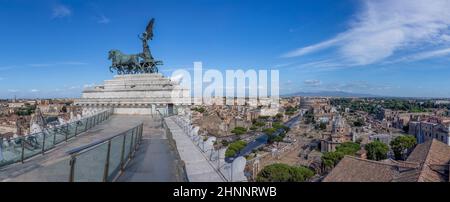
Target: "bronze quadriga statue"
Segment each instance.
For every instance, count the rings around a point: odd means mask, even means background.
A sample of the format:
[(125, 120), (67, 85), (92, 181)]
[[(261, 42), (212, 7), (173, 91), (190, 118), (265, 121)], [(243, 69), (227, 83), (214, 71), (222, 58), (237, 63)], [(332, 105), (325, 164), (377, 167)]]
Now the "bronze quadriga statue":
[(153, 36), (153, 25), (155, 20), (151, 19), (146, 28), (145, 32), (138, 36), (141, 41), (142, 41), (143, 51), (142, 53), (129, 55), (125, 54), (118, 50), (110, 50), (109, 53), (108, 59), (113, 61), (110, 67), (110, 71), (116, 70), (118, 74), (128, 74), (151, 73), (157, 73), (158, 71), (157, 65), (163, 65), (162, 61), (155, 60), (151, 54), (150, 49), (148, 43), (149, 40), (152, 40)]

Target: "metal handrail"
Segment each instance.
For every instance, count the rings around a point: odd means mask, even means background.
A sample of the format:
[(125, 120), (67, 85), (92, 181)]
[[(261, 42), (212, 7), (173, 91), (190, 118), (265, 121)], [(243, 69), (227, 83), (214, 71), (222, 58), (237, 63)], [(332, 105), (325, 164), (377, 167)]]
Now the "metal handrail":
[[(129, 129), (123, 132), (110, 137), (108, 137), (92, 142), (86, 145), (81, 146), (70, 150), (66, 152), (67, 154), (72, 155), (77, 153), (80, 154), (84, 153), (84, 152), (92, 150), (92, 149), (97, 147), (97, 146), (118, 136), (125, 135), (130, 131), (142, 125), (143, 123), (143, 122), (135, 126), (131, 129)], [(85, 150), (87, 151), (82, 151)]]
[[(42, 132), (34, 133), (7, 140), (8, 143), (13, 143), (9, 147), (19, 148), (16, 152), (9, 157), (9, 159), (0, 161), (0, 167), (12, 164), (17, 162), (21, 162), (23, 163), (28, 159), (40, 154), (43, 155), (48, 151), (54, 148), (59, 144), (72, 138), (86, 131), (96, 125), (90, 124), (89, 123), (93, 117), (98, 117), (96, 124), (98, 124), (108, 119), (113, 113), (112, 109), (106, 109), (108, 110), (103, 110), (98, 113), (83, 117), (82, 119), (67, 123), (51, 128), (45, 128)], [(85, 126), (84, 130), (79, 127), (79, 123), (85, 121)], [(68, 129), (71, 125), (75, 127), (75, 131), (69, 133)], [(56, 140), (57, 135), (61, 135), (65, 136), (63, 140)], [(27, 148), (30, 144), (35, 145), (35, 148)], [(34, 140), (34, 142), (30, 142), (30, 139)], [(27, 155), (26, 151), (30, 151)], [(63, 132), (58, 132), (59, 129)], [(39, 140), (37, 138), (43, 138)], [(0, 147), (1, 149), (5, 148)]]
[[(65, 152), (70, 155), (70, 163), (69, 161), (70, 168), (69, 181), (74, 183), (75, 179), (75, 166), (77, 157), (102, 145), (108, 144), (106, 155), (106, 159), (104, 164), (102, 181), (104, 182), (108, 181), (112, 177), (113, 177), (111, 181), (114, 181), (121, 175), (129, 161), (134, 157), (134, 155), (142, 141), (143, 125), (143, 121), (141, 123), (121, 133), (105, 138), (98, 140), (86, 145), (79, 147), (73, 149)], [(121, 168), (120, 169), (116, 176), (109, 176), (109, 167), (111, 155), (111, 143), (113, 139), (122, 136), (123, 136), (122, 145), (121, 149), (120, 162), (116, 168), (116, 169)], [(125, 159), (125, 148), (126, 138), (131, 130), (130, 148), (127, 155), (127, 159)]]

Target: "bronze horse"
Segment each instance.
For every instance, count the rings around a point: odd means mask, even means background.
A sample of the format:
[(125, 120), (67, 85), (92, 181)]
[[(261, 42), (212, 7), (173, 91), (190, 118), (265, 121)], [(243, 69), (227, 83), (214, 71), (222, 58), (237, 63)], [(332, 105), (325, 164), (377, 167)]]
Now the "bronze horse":
[(120, 74), (131, 74), (139, 72), (141, 69), (141, 67), (138, 54), (127, 55), (118, 50), (110, 50), (109, 53), (108, 59), (113, 61), (109, 71), (113, 72), (112, 69), (116, 69), (117, 73)]

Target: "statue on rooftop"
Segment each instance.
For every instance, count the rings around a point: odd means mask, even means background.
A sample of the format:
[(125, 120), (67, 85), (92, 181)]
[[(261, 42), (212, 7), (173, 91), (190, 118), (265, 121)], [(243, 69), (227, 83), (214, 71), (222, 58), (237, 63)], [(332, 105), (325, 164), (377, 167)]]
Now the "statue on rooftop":
[(113, 50), (109, 51), (109, 55), (108, 59), (113, 61), (109, 71), (113, 72), (113, 69), (117, 71), (118, 74), (132, 74), (149, 73), (153, 73), (158, 72), (157, 65), (162, 65), (162, 61), (155, 60), (151, 54), (148, 42), (153, 39), (153, 32), (154, 18), (152, 18), (148, 24), (145, 31), (137, 37), (142, 41), (142, 46), (143, 48), (142, 53), (127, 55), (118, 50)]

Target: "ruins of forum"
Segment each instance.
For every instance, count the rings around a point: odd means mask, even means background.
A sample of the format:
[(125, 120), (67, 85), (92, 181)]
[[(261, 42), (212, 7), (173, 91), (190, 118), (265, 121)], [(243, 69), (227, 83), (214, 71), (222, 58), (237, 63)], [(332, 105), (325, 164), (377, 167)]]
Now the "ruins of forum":
[(224, 99), (227, 105), (258, 105), (256, 100), (263, 99), (269, 99), (275, 102), (279, 99), (279, 70), (253, 69), (244, 70), (240, 69), (225, 69), (225, 77), (220, 70), (208, 68), (204, 73), (202, 62), (194, 62), (193, 77), (187, 69), (178, 69), (172, 72), (171, 80), (179, 85), (180, 88), (188, 89), (190, 95), (193, 96), (193, 104), (219, 104), (222, 102), (222, 98), (238, 98), (236, 99)]

